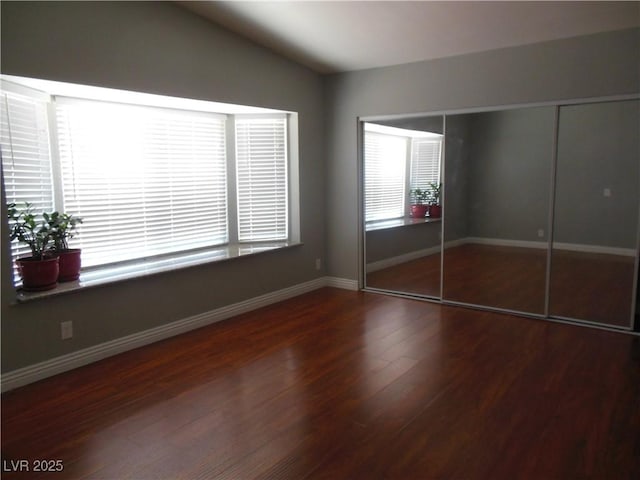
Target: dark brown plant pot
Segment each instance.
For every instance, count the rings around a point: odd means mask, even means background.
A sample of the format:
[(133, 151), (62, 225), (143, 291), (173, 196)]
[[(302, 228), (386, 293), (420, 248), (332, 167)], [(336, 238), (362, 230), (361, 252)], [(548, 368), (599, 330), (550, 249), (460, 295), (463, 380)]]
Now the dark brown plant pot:
[(81, 265), (81, 249), (68, 249), (59, 252), (59, 271), (58, 282), (64, 282), (73, 281), (78, 279), (80, 275)]
[(426, 216), (427, 211), (428, 207), (427, 205), (418, 204), (414, 204), (410, 206), (410, 216), (413, 218), (422, 218)]
[(31, 257), (25, 257), (17, 260), (18, 270), (23, 282), (23, 290), (28, 291), (40, 291), (49, 290), (55, 288), (57, 284), (57, 280), (59, 272), (59, 256), (49, 257), (42, 260), (35, 259)]
[(432, 218), (440, 218), (442, 214), (442, 209), (441, 205), (429, 205), (428, 215)]

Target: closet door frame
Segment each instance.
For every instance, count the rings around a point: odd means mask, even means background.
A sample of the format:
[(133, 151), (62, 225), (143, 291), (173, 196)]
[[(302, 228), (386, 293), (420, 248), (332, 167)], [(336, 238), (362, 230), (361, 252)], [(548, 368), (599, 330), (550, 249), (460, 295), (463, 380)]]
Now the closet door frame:
[[(560, 108), (566, 106), (636, 100), (640, 100), (640, 93), (634, 94), (540, 102), (423, 112), (406, 114), (381, 115), (369, 115), (357, 117), (357, 175), (358, 181), (357, 190), (358, 212), (358, 285), (360, 290), (438, 303), (445, 305), (460, 306), (504, 313), (562, 323), (640, 335), (640, 322), (636, 316), (638, 284), (638, 274), (640, 267), (640, 207), (636, 228), (636, 250), (634, 262), (634, 270), (630, 320), (628, 326), (618, 326), (578, 319), (571, 319), (552, 316), (550, 310), (550, 288), (554, 231), (554, 217), (556, 197), (558, 154), (558, 140)], [(443, 129), (445, 138), (442, 155), (442, 182), (444, 186), (447, 180), (446, 153), (447, 117), (453, 115), (490, 112), (531, 107), (546, 107), (555, 107), (555, 118), (553, 132), (553, 150), (551, 154), (551, 173), (549, 181), (549, 208), (547, 226), (548, 230), (545, 284), (544, 313), (538, 314), (488, 306), (458, 302), (444, 298), (444, 233), (447, 220), (446, 187), (442, 192), (442, 211), (440, 253), (440, 299), (409, 293), (383, 290), (366, 286), (366, 250), (364, 212), (364, 142), (363, 126), (365, 122), (412, 118), (441, 115), (443, 119)]]

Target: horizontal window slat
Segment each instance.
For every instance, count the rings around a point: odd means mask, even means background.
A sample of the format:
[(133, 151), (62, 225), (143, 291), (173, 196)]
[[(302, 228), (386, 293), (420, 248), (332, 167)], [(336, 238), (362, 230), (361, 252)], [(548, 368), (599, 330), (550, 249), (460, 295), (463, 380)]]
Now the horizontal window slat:
[[(217, 245), (228, 242), (226, 130), (224, 117), (219, 115), (76, 99), (65, 99), (55, 104), (56, 142), (60, 158), (61, 182), (64, 210), (84, 219), (70, 245), (81, 245), (83, 249), (83, 264), (92, 266), (159, 254)], [(285, 115), (277, 118), (236, 118), (237, 183), (239, 238), (245, 240), (286, 239), (288, 224), (287, 132)], [(10, 161), (11, 168), (5, 168), (5, 188), (8, 200), (13, 197), (30, 198), (41, 210), (54, 210), (47, 125), (47, 105), (42, 101), (16, 96), (0, 117), (3, 165)], [(25, 249), (16, 247), (14, 254)]]

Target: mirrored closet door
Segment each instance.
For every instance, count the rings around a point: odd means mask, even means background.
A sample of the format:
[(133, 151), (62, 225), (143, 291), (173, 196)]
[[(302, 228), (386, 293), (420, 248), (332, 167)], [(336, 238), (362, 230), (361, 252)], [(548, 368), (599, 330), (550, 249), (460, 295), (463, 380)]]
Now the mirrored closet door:
[(545, 311), (547, 257), (549, 241), (550, 193), (554, 141), (555, 107), (535, 107), (446, 116), (445, 212), (443, 278), (443, 299), (453, 302), (542, 315)]
[(550, 315), (558, 318), (575, 319), (621, 327), (631, 326), (633, 300), (635, 296), (635, 269), (638, 241), (638, 228), (640, 189), (640, 100), (623, 101), (566, 106), (560, 107), (559, 116), (558, 143), (553, 243), (550, 284)]
[(428, 116), (393, 120), (379, 120), (363, 123), (363, 131), (364, 241), (364, 271), (366, 288), (436, 299), (441, 297), (441, 213), (428, 204), (442, 206), (438, 193), (440, 182), (444, 133), (443, 116)]
[[(640, 99), (562, 105), (528, 106), (484, 111), (369, 121), (362, 124), (364, 242), (363, 255), (364, 284), (367, 289), (528, 315), (609, 326), (624, 329), (633, 328), (637, 292), (640, 203)], [(435, 203), (441, 207), (428, 214), (412, 212), (412, 204), (419, 203), (416, 190), (429, 190), (423, 203)], [(432, 186), (443, 188), (435, 194)]]

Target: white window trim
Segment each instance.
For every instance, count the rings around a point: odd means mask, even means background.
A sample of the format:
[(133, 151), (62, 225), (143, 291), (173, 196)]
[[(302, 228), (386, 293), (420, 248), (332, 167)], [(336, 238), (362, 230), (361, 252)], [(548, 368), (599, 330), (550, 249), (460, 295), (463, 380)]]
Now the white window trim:
[[(25, 292), (16, 288), (15, 300), (20, 303), (129, 279), (142, 277), (184, 268), (201, 266), (222, 261), (229, 261), (240, 257), (257, 255), (280, 249), (285, 249), (303, 245), (300, 235), (298, 115), (294, 112), (269, 110), (258, 107), (246, 107), (252, 113), (241, 113), (244, 107), (217, 103), (230, 111), (220, 115), (227, 118), (226, 131), (227, 140), (235, 136), (234, 124), (236, 115), (245, 118), (271, 118), (275, 117), (287, 119), (287, 133), (288, 219), (288, 239), (284, 241), (266, 241), (239, 243), (237, 232), (237, 210), (235, 172), (235, 143), (227, 141), (227, 163), (228, 167), (227, 176), (228, 217), (229, 240), (228, 244), (184, 252), (170, 254), (84, 269), (78, 281), (60, 283), (56, 289), (40, 292)], [(11, 81), (11, 77), (3, 75), (0, 79), (2, 89), (23, 95), (34, 97), (34, 87), (50, 84), (52, 82), (33, 80), (27, 87)], [(62, 195), (60, 183), (60, 165), (56, 142), (50, 142), (50, 154), (57, 159), (52, 161), (53, 191), (55, 205), (62, 205)], [(74, 102), (73, 98), (52, 95), (36, 90), (49, 104), (48, 118), (51, 136), (56, 135), (55, 116), (50, 114), (55, 107), (54, 101)], [(202, 112), (212, 112), (204, 105), (212, 102), (190, 101), (200, 103)], [(159, 99), (159, 104), (152, 105), (162, 108), (172, 108), (164, 106)], [(141, 94), (150, 97), (162, 97), (149, 94)], [(86, 87), (91, 90), (99, 87)]]

